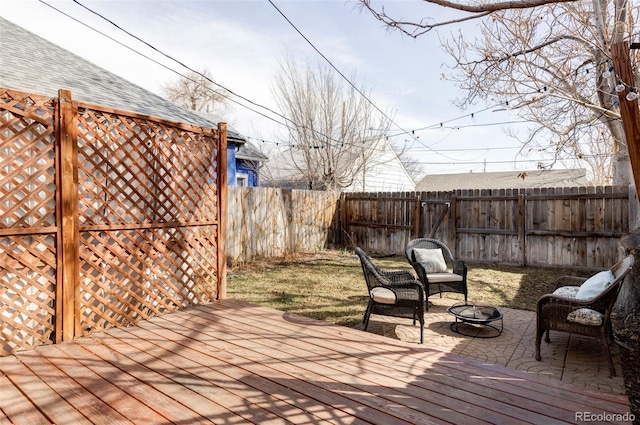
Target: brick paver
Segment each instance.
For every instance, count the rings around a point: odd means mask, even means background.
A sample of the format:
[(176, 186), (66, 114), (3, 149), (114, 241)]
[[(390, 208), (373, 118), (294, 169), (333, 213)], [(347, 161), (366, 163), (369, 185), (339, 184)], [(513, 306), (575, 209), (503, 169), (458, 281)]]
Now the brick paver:
[[(542, 361), (535, 361), (535, 312), (503, 308), (499, 308), (504, 317), (504, 331), (499, 337), (486, 339), (463, 336), (453, 332), (449, 326), (455, 319), (446, 312), (447, 307), (461, 300), (444, 297), (440, 298), (435, 296), (430, 298), (429, 312), (425, 312), (424, 346), (442, 351), (480, 360), (489, 363), (502, 365), (512, 369), (533, 373), (552, 379), (605, 391), (624, 394), (625, 392), (619, 356), (614, 343), (612, 347), (612, 353), (617, 374), (613, 379), (609, 377), (607, 361), (602, 345), (597, 339), (551, 331), (551, 343), (542, 342), (541, 349)], [(368, 331), (409, 342), (419, 342), (419, 326), (406, 319), (372, 315), (369, 325)]]

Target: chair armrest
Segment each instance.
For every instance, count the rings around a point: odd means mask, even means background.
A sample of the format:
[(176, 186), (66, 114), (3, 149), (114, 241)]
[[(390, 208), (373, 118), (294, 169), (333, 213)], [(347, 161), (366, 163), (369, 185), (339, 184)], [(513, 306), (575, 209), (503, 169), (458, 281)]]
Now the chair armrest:
[(397, 293), (397, 291), (401, 292), (405, 289), (409, 289), (413, 291), (417, 291), (419, 294), (420, 300), (424, 300), (425, 292), (423, 284), (418, 280), (413, 279), (411, 280), (400, 281), (388, 283), (390, 284), (380, 285), (386, 288)]
[(599, 302), (594, 303), (594, 299), (576, 299), (576, 298), (550, 294), (545, 294), (537, 301), (537, 310), (539, 311), (546, 305), (552, 305), (555, 307), (565, 307), (571, 310), (581, 308), (589, 308), (598, 310), (602, 308)]
[(414, 274), (409, 271), (401, 270), (403, 271), (383, 271), (382, 274), (393, 282), (400, 281), (404, 281), (415, 280), (415, 278)]
[(567, 276), (561, 276), (556, 280), (554, 290), (564, 286), (579, 286), (587, 280), (587, 278), (579, 277), (575, 276), (571, 276), (565, 275)]
[(452, 260), (452, 263), (453, 273), (460, 275), (461, 275), (465, 278), (466, 278), (467, 272), (467, 265), (465, 261), (461, 260)]

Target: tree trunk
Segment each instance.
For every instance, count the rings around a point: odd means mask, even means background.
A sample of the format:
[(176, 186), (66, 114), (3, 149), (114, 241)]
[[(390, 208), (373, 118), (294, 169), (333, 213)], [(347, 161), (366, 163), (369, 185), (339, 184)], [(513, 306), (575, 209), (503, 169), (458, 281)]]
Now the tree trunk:
[(625, 250), (636, 257), (636, 263), (622, 285), (611, 319), (615, 341), (619, 348), (622, 367), (622, 372), (630, 403), (631, 413), (635, 416), (634, 425), (640, 425), (640, 340), (639, 336), (640, 324), (640, 260), (637, 255), (640, 250), (640, 231), (636, 230), (635, 232), (622, 238), (621, 243)]
[(633, 175), (629, 155), (625, 145), (618, 153), (612, 155), (612, 185), (629, 185), (634, 183)]

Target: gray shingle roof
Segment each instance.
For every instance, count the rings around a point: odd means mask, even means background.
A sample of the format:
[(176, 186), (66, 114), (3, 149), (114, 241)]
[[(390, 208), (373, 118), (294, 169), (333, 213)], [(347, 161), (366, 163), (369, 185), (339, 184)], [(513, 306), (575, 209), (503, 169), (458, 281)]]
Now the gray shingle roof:
[(586, 169), (562, 169), (560, 170), (540, 170), (472, 173), (450, 174), (437, 174), (425, 176), (416, 186), (416, 191), (449, 191), (461, 189), (510, 189), (552, 187), (565, 187), (586, 186)]
[(251, 143), (247, 141), (247, 142), (240, 147), (236, 154), (236, 158), (239, 159), (257, 161), (264, 161), (269, 158), (261, 152)]
[[(40, 37), (5, 19), (0, 16), (0, 87), (41, 95), (56, 97), (59, 89), (71, 90), (73, 99), (83, 102), (178, 122), (210, 128), (216, 128), (218, 121), (180, 107), (163, 98), (124, 79)], [(228, 128), (228, 137), (230, 141), (243, 143), (244, 139), (232, 128)]]

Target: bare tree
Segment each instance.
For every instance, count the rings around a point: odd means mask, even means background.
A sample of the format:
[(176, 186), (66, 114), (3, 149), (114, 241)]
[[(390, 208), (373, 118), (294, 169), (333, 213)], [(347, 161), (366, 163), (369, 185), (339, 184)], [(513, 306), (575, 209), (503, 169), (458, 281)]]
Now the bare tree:
[(227, 94), (225, 90), (215, 87), (211, 72), (208, 68), (204, 68), (195, 72), (191, 71), (185, 76), (163, 85), (162, 90), (170, 101), (185, 108), (197, 111), (215, 114), (223, 116), (227, 109)]
[(409, 149), (406, 144), (403, 148), (396, 145), (392, 145), (393, 149), (403, 165), (405, 169), (413, 181), (417, 183), (421, 177), (423, 177), (426, 173), (424, 165), (419, 161), (412, 157), (410, 149)]
[[(287, 150), (281, 154), (279, 167), (286, 169), (284, 174), (291, 180), (304, 183), (306, 188), (321, 190), (339, 190), (349, 186), (360, 176), (365, 175), (368, 168), (374, 165), (377, 154), (385, 143), (384, 136), (390, 125), (389, 119), (360, 94), (365, 89), (350, 86), (330, 69), (320, 65), (314, 66), (307, 62), (300, 64), (290, 55), (280, 61), (280, 68), (275, 77), (272, 90), (282, 114), (288, 118)], [(268, 167), (272, 167), (276, 161), (272, 156)]]
[[(514, 114), (530, 122), (528, 134), (520, 139), (524, 150), (546, 151), (554, 154), (557, 159), (577, 158), (576, 162), (589, 165), (593, 184), (628, 184), (633, 181), (623, 127), (619, 111), (619, 102), (616, 89), (619, 83), (613, 73), (608, 72), (611, 65), (610, 46), (632, 33), (638, 10), (624, 0), (594, 0), (582, 2), (567, 2), (531, 8), (514, 8), (504, 3), (504, 10), (494, 10), (496, 3), (491, 4), (491, 9), (469, 16), (486, 17), (478, 23), (479, 35), (471, 41), (461, 33), (456, 37), (442, 40), (442, 44), (455, 62), (447, 78), (456, 82), (466, 92), (466, 96), (457, 100), (458, 106), (465, 107), (480, 101), (491, 103), (500, 102)], [(424, 28), (422, 23), (395, 22), (382, 11), (376, 17), (414, 37), (424, 33), (436, 24)], [(367, 0), (361, 0), (368, 7)], [(438, 23), (448, 24), (454, 21)]]
[(550, 152), (560, 159), (570, 157), (590, 166), (594, 183), (628, 184), (633, 181), (622, 122), (620, 117), (616, 78), (608, 72), (611, 65), (609, 48), (618, 36), (615, 26), (620, 24), (613, 4), (596, 0), (525, 10), (513, 10), (494, 13), (491, 19), (480, 23), (480, 35), (475, 41), (468, 41), (461, 33), (456, 39), (442, 43), (455, 61), (452, 74), (447, 76), (465, 90), (467, 96), (457, 100), (460, 107), (482, 100), (502, 101), (516, 115), (532, 123), (526, 137), (521, 140), (524, 149)]

